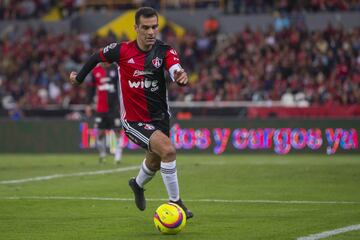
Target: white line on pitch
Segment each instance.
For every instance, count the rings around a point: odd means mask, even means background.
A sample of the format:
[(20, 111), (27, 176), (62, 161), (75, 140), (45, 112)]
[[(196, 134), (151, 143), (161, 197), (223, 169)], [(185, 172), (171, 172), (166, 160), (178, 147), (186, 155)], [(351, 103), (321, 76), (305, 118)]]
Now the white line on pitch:
[(97, 175), (104, 174), (108, 174), (118, 172), (123, 172), (132, 170), (139, 169), (139, 166), (131, 166), (127, 167), (114, 169), (96, 171), (84, 172), (71, 173), (67, 174), (57, 174), (46, 176), (42, 176), (30, 178), (20, 179), (10, 180), (6, 180), (0, 181), (0, 184), (14, 184), (27, 182), (38, 181), (44, 181), (59, 178), (69, 177), (80, 176)]
[(356, 225), (352, 225), (345, 227), (332, 230), (320, 233), (302, 237), (297, 238), (297, 240), (316, 240), (326, 238), (335, 235), (352, 231), (360, 230), (360, 224)]
[[(187, 202), (202, 202), (225, 203), (243, 203), (274, 204), (332, 204), (360, 204), (360, 202), (342, 201), (292, 201), (270, 200), (236, 200), (214, 199), (186, 199)], [(13, 196), (11, 197), (0, 197), (0, 200), (86, 200), (109, 201), (133, 201), (133, 198), (125, 198), (103, 197), (82, 197), (60, 196)], [(167, 199), (151, 199), (151, 198), (146, 201), (167, 201)]]

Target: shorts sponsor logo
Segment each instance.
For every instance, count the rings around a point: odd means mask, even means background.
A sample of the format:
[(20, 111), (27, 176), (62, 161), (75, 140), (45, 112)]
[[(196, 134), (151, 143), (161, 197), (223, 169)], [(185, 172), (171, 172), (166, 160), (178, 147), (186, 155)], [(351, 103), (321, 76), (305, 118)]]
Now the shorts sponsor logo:
[(158, 68), (161, 67), (162, 63), (163, 60), (157, 57), (152, 60), (152, 65), (153, 63), (154, 67)]
[(142, 127), (147, 130), (154, 130), (155, 129), (154, 125), (147, 123), (138, 123), (138, 126), (141, 127)]
[(144, 129), (149, 130), (154, 130), (155, 128), (153, 125), (149, 124), (145, 124)]

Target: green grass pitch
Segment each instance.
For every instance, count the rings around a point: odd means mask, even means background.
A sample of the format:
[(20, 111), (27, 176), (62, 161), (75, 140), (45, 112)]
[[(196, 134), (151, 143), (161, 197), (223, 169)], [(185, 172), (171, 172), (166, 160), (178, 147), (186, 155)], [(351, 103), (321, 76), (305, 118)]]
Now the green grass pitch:
[[(132, 199), (133, 195), (128, 186), (129, 178), (136, 175), (143, 156), (138, 154), (125, 154), (122, 165), (114, 166), (109, 156), (106, 164), (101, 165), (97, 164), (97, 154), (90, 154), (74, 155), (32, 155), (0, 154), (0, 239), (8, 240), (17, 239), (35, 240), (50, 239), (83, 240), (168, 239), (218, 240), (225, 239), (259, 239), (270, 240), (293, 239), (349, 226), (360, 224), (360, 155), (340, 155), (328, 156), (313, 154), (280, 156), (272, 155), (200, 155), (178, 154), (177, 166), (182, 199), (194, 213), (195, 217), (188, 221), (186, 228), (179, 234), (174, 236), (162, 236), (154, 227), (152, 217), (157, 206), (164, 202), (167, 196), (159, 172), (146, 187), (147, 208), (143, 213), (137, 210)], [(331, 236), (325, 239), (360, 239), (360, 230), (354, 230)], [(8, 181), (26, 179), (15, 183)], [(45, 176), (51, 176), (47, 179), (39, 178)]]

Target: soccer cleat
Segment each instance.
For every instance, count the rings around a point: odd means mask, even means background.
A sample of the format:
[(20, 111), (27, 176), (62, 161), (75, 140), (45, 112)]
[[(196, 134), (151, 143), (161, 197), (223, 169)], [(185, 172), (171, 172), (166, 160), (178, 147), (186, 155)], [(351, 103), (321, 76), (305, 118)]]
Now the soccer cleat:
[(131, 178), (129, 181), (129, 185), (134, 193), (135, 197), (135, 201), (136, 205), (137, 206), (139, 210), (144, 211), (146, 207), (146, 202), (144, 194), (144, 189), (139, 186), (136, 182), (135, 178)]
[(193, 217), (193, 213), (184, 205), (181, 199), (177, 200), (179, 201), (172, 201), (170, 200), (171, 203), (174, 203), (181, 207), (184, 211), (186, 215), (186, 218), (189, 219)]

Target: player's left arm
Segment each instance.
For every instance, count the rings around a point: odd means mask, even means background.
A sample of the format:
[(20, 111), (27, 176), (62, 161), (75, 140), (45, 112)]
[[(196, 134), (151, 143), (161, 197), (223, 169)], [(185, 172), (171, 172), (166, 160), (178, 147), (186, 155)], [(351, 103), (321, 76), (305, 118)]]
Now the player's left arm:
[(120, 53), (119, 48), (120, 50), (120, 44), (118, 43), (111, 43), (104, 48), (99, 51), (94, 53), (90, 57), (86, 62), (81, 69), (79, 73), (75, 72), (74, 71), (70, 73), (70, 83), (74, 85), (80, 85), (88, 74), (98, 63), (102, 62), (106, 62), (110, 63), (115, 62), (119, 59)]
[(70, 74), (70, 83), (73, 85), (80, 85), (84, 80), (87, 75), (96, 65), (102, 61), (101, 57), (99, 53), (93, 53), (89, 58), (81, 69), (79, 73), (72, 71)]
[(165, 66), (169, 73), (172, 80), (176, 82), (179, 86), (184, 86), (188, 84), (188, 78), (187, 74), (183, 68), (181, 67), (179, 58), (176, 51), (172, 48), (168, 48), (166, 52), (165, 59)]

